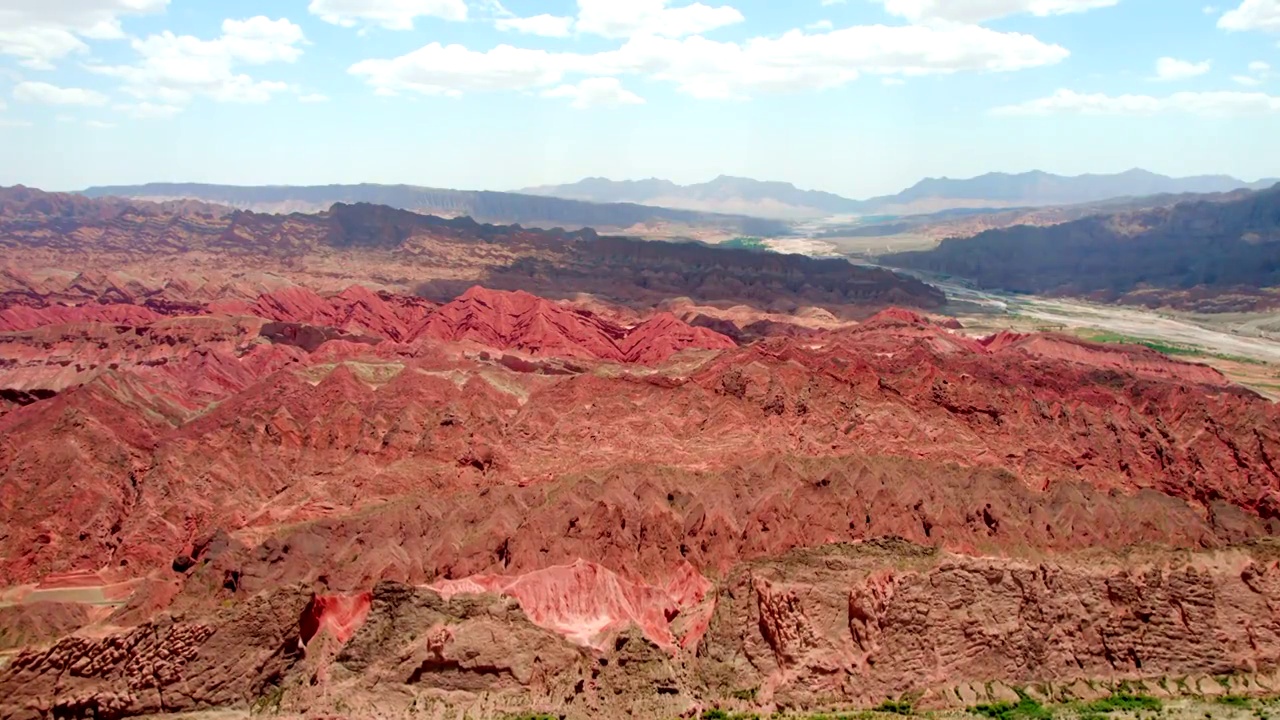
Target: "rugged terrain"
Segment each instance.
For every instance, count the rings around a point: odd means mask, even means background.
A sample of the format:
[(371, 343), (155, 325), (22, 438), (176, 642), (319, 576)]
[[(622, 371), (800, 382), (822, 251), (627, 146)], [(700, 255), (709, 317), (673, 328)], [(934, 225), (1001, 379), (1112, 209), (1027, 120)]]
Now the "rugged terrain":
[(338, 206), (323, 215), (179, 214), (151, 206), (64, 217), (43, 210), (54, 199), (37, 198), (0, 218), (6, 268), (0, 297), (0, 717), (128, 717), (216, 708), (306, 716), (488, 718), (540, 711), (574, 718), (687, 716), (712, 707), (761, 712), (873, 707), (891, 696), (924, 708), (963, 707), (1030, 688), (1053, 699), (1094, 698), (1122, 682), (1166, 695), (1279, 690), (1280, 409), (1212, 369), (1141, 348), (1041, 333), (968, 337), (954, 320), (932, 315), (937, 291), (887, 273), (788, 257), (439, 220), (374, 206)]
[(1189, 201), (1168, 207), (1096, 216), (1049, 227), (1017, 227), (983, 232), (973, 237), (947, 239), (935, 250), (881, 256), (886, 264), (948, 274), (972, 280), (981, 287), (1029, 293), (1072, 295), (1091, 299), (1210, 312), (1225, 312), (1272, 308), (1280, 302), (1280, 185), (1229, 202)]

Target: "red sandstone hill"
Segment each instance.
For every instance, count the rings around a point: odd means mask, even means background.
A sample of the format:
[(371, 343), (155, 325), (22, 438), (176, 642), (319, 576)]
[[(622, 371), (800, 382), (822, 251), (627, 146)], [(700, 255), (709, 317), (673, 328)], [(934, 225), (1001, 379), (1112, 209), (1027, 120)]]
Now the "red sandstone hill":
[(523, 292), (503, 293), (475, 287), (426, 318), (417, 336), (453, 341), (469, 341), (492, 348), (519, 350), (537, 356), (597, 359), (636, 363), (662, 362), (684, 348), (717, 349), (735, 348), (736, 344), (728, 338), (705, 328), (694, 328), (668, 314), (661, 314), (631, 329), (621, 327), (585, 311), (564, 307)]
[[(757, 340), (748, 344), (639, 304), (625, 309), (476, 287), (434, 303), (404, 292), (412, 268), (448, 267), (456, 283), (500, 265), (504, 279), (557, 262), (558, 273), (604, 267), (603, 283), (635, 262), (654, 270), (648, 289), (703, 282), (717, 294), (767, 293), (774, 278), (799, 268), (771, 257), (728, 270), (703, 267), (701, 251), (600, 244), (588, 264), (572, 239), (479, 234), (457, 222), (443, 240), (403, 216), (363, 237), (389, 246), (328, 248), (312, 220), (239, 216), (198, 244), (190, 225), (216, 226), (209, 218), (131, 219), (64, 232), (43, 224), (16, 252), (48, 264), (0, 272), (0, 638), (0, 717), (124, 717), (211, 708), (245, 709), (272, 697), (294, 715), (398, 716), (410, 703), (486, 718), (540, 711), (572, 718), (681, 716), (715, 704), (753, 712), (870, 706), (907, 692), (922, 707), (958, 707), (1032, 688), (1060, 701), (1115, 687), (1211, 687), (1199, 679), (1235, 672), (1240, 693), (1271, 682), (1280, 647), (1280, 473), (1280, 409), (1209, 368), (1139, 348), (1101, 346), (1047, 333), (971, 339), (916, 311), (893, 308), (872, 315), (888, 279), (813, 269), (814, 287), (782, 290), (766, 321), (743, 309), (689, 316)], [(786, 305), (808, 296), (865, 299), (863, 323), (786, 321)], [(307, 249), (296, 264), (263, 254), (265, 269), (226, 271), (226, 257), (204, 251), (239, 244)], [(153, 251), (84, 250), (86, 243), (125, 248), (130, 227), (146, 242), (202, 247), (166, 255), (174, 274), (141, 272)], [(362, 282), (341, 273), (355, 262)]]
[[(596, 716), (622, 699), (663, 714), (699, 697), (727, 698), (745, 685), (774, 700), (807, 706), (826, 694), (834, 671), (854, 702), (913, 689), (945, 706), (949, 684), (997, 676), (1021, 683), (1040, 678), (1211, 672), (1280, 647), (1268, 641), (1251, 651), (1233, 617), (1260, 614), (1275, 563), (1261, 550), (1220, 550), (1189, 568), (1159, 553), (1142, 560), (1075, 560), (1075, 551), (1118, 552), (1130, 547), (1227, 548), (1280, 532), (1280, 482), (1271, 460), (1280, 450), (1277, 407), (1196, 366), (1135, 349), (1110, 349), (1040, 335), (974, 341), (909, 312), (888, 311), (855, 328), (764, 340), (743, 349), (661, 314), (630, 330), (532, 296), (475, 289), (428, 315), (412, 342), (325, 340), (310, 352), (253, 335), (268, 319), (164, 318), (134, 327), (88, 323), (122, 335), (68, 350), (89, 359), (103, 341), (118, 365), (0, 417), (0, 511), (9, 530), (0, 540), (0, 577), (9, 586), (71, 572), (90, 578), (78, 586), (30, 590), (6, 614), (25, 647), (0, 674), (6, 714), (23, 717), (47, 697), (61, 708), (106, 707), (122, 715), (250, 701), (263, 682), (341, 683), (369, 672), (396, 687), (506, 691), (523, 708), (557, 685), (526, 654), (585, 687), (554, 704), (576, 717)], [(284, 292), (249, 304), (296, 324), (361, 317), (359, 328), (400, 332), (414, 302), (355, 291), (328, 296)], [(905, 618), (922, 613), (960, 649), (950, 660), (919, 657)], [(466, 349), (484, 343), (534, 356), (568, 355), (581, 365), (556, 376)], [(1191, 607), (1188, 621), (1153, 640), (1125, 624), (1128, 612)], [(1037, 656), (1016, 632), (1061, 635), (1076, 659)], [(16, 349), (76, 331), (63, 322), (4, 335)], [(136, 664), (178, 657), (144, 692), (127, 693)], [(106, 617), (77, 610), (107, 591), (129, 599)], [(670, 367), (658, 359), (692, 343), (720, 351)], [(1014, 631), (995, 621), (1017, 597), (1029, 614)], [(1102, 644), (1070, 618), (1101, 615), (1109, 633)], [(55, 683), (76, 656), (91, 659), (67, 689)], [(297, 709), (323, 707), (324, 694), (298, 691)], [(272, 655), (280, 646), (303, 642), (308, 651), (292, 659)], [(1119, 661), (1108, 654), (1114, 643), (1130, 643), (1135, 654)], [(735, 685), (710, 683), (702, 673), (731, 672)], [(960, 631), (977, 626), (990, 636), (988, 647)], [(1146, 563), (1141, 585), (1128, 574), (1129, 562)], [(95, 632), (40, 645), (86, 625)], [(332, 664), (334, 680), (306, 680)], [(1057, 566), (1025, 565), (1048, 554)], [(83, 573), (107, 569), (110, 582)]]

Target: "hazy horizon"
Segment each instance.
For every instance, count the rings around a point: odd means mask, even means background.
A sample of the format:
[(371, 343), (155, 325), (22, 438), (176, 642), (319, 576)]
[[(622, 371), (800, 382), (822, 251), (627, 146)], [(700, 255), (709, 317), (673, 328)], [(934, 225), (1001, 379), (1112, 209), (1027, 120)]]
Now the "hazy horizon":
[[(541, 185), (505, 188), (483, 188), (461, 187), (449, 188), (418, 183), (384, 183), (365, 181), (326, 183), (222, 183), (170, 180), (161, 180), (136, 183), (105, 183), (82, 187), (61, 189), (38, 188), (42, 190), (62, 192), (77, 192), (92, 188), (111, 187), (129, 187), (151, 185), (207, 185), (229, 187), (302, 187), (376, 185), (393, 186), (400, 185), (464, 191), (483, 191), (517, 193), (541, 187), (552, 187), (573, 185), (586, 180), (603, 180), (618, 182), (671, 181), (668, 177), (641, 177), (629, 178), (590, 176), (558, 183), (546, 183)], [(974, 176), (960, 177), (937, 176), (920, 178), (909, 185), (886, 192), (879, 195), (894, 195), (919, 183), (934, 180), (970, 180), (986, 175), (1016, 175), (1032, 172), (1046, 172), (1037, 168), (1019, 173), (996, 170)], [(791, 183), (803, 191), (832, 192), (825, 188), (802, 186), (780, 178), (748, 178), (740, 176), (726, 176), (754, 181)], [(1266, 180), (1280, 180), (1280, 171), (1274, 175), (1255, 178), (1232, 176), (1228, 173), (1204, 173), (1199, 176), (1229, 176), (1246, 183), (1251, 184)], [(726, 175), (722, 174), (676, 185), (681, 186), (699, 185), (712, 182)], [(1135, 170), (1146, 171), (1146, 168), (1130, 168), (1118, 173), (1084, 173), (1080, 175), (1113, 175)], [(851, 200), (864, 200), (877, 196), (855, 197), (845, 195)], [(1171, 176), (1175, 179), (1194, 176)]]
[(58, 190), (154, 182), (198, 182), (241, 185), (410, 184), (430, 187), (506, 191), (596, 177), (702, 183), (721, 174), (784, 182), (854, 198), (893, 194), (927, 177), (969, 178), (994, 171), (1113, 174), (1137, 167), (1173, 177), (1225, 174), (1250, 182), (1277, 175), (1279, 95), (1275, 94), (1280, 4), (1269, 0), (1231, 0), (1220, 5), (1149, 0), (801, 0), (783, 7), (760, 0), (507, 0), (281, 0), (264, 17), (260, 4), (234, 0), (215, 5), (187, 0), (81, 0), (55, 7), (44, 0), (0, 0), (0, 182)]

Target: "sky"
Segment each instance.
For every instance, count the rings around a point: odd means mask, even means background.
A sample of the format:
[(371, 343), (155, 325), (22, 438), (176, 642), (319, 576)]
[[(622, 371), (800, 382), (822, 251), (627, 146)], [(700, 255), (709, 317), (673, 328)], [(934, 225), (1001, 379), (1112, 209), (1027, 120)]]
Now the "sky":
[(895, 192), (925, 177), (968, 177), (991, 171), (1118, 172), (1137, 167), (1172, 175), (1227, 173), (1248, 180), (1280, 176), (1280, 0), (1226, 0), (1216, 5), (1180, 0), (592, 0), (0, 0), (0, 185), (23, 184), (54, 191), (157, 181), (244, 184), (400, 183), (463, 189), (508, 190), (596, 177), (702, 182), (723, 174), (782, 181), (859, 198)]

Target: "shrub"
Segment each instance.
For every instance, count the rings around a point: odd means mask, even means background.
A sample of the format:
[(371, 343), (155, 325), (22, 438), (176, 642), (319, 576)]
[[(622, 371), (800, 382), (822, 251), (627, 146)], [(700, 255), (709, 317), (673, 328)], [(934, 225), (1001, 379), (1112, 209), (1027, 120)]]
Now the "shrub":
[(877, 712), (904, 715), (913, 715), (913, 704), (907, 700), (897, 700), (887, 699), (873, 710)]
[(970, 710), (976, 714), (995, 720), (1049, 720), (1053, 717), (1053, 713), (1038, 702), (1028, 697), (1022, 697), (1017, 703), (1003, 702), (977, 705)]
[(1087, 703), (1082, 708), (1083, 712), (1103, 713), (1118, 712), (1159, 711), (1163, 707), (1161, 701), (1150, 696), (1118, 693), (1107, 697)]

